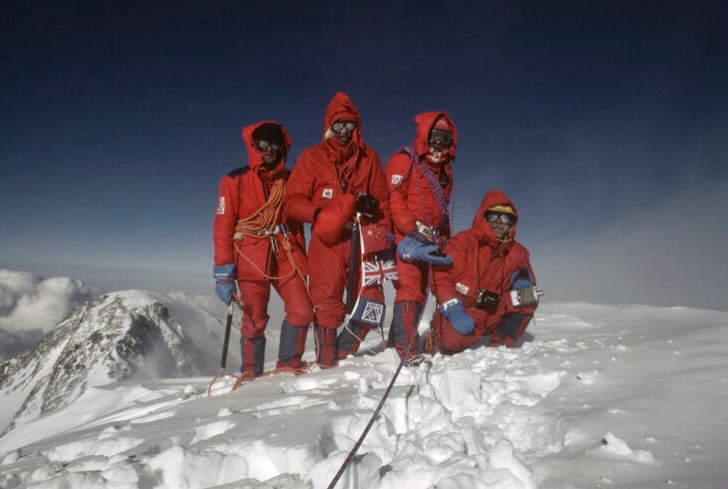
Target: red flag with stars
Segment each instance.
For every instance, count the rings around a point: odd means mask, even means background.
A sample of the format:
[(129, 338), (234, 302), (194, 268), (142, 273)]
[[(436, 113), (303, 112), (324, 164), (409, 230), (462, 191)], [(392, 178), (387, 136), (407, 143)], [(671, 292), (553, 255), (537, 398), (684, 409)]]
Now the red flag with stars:
[(362, 253), (364, 255), (378, 253), (391, 247), (391, 244), (388, 238), (388, 229), (385, 225), (369, 224), (361, 227)]

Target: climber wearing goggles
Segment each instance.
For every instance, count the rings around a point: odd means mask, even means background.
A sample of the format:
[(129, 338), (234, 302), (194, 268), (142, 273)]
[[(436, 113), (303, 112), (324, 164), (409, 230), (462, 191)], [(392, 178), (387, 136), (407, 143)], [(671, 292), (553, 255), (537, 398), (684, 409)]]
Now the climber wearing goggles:
[(452, 137), (451, 133), (443, 130), (434, 129), (430, 132), (428, 141), (430, 146), (449, 147), (452, 143)]
[(268, 120), (255, 123), (242, 129), (242, 135), (248, 157), (248, 164), (228, 173), (221, 178), (217, 209), (213, 227), (215, 293), (229, 307), (235, 298), (244, 298), (245, 313), (241, 315), (240, 332), (241, 379), (250, 379), (262, 375), (266, 361), (266, 331), (269, 321), (269, 308), (271, 288), (277, 292), (283, 304), (283, 317), (279, 327), (274, 327), (279, 337), (277, 369), (301, 369), (309, 325), (314, 318), (305, 278), (306, 250), (303, 224), (289, 217), (277, 203), (283, 200), (283, 194), (290, 171), (285, 167), (286, 156), (291, 146), (290, 136), (280, 123)]
[(284, 149), (284, 142), (280, 141), (257, 140), (255, 143), (258, 148), (262, 151), (266, 151), (270, 148), (274, 151), (280, 151)]
[(336, 121), (332, 126), (333, 131), (340, 133), (345, 130), (348, 132), (353, 132), (356, 128), (356, 123), (352, 121)]
[(499, 222), (503, 224), (511, 224), (514, 220), (514, 216), (510, 214), (506, 213), (501, 213), (489, 211), (490, 212), (486, 212), (485, 217), (486, 221), (490, 223), (494, 223)]
[(396, 282), (390, 337), (402, 361), (408, 361), (419, 354), (419, 318), (423, 314), (429, 290), (432, 265), (446, 266), (452, 262), (450, 257), (441, 253), (441, 249), (450, 237), (451, 231), (450, 201), (453, 190), (452, 162), (455, 158), (457, 139), (455, 124), (447, 113), (442, 111), (428, 111), (415, 116), (415, 138), (411, 147), (403, 146), (387, 161), (385, 171), (390, 188), (390, 206), (397, 250), (397, 271), (400, 279)]

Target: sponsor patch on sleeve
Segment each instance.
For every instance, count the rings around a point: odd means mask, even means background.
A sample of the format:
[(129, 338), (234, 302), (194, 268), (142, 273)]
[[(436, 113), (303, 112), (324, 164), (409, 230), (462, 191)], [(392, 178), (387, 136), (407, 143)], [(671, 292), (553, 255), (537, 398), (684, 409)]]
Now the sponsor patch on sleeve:
[(391, 178), (391, 184), (396, 185), (402, 184), (401, 183), (404, 177), (401, 175), (393, 174)]
[(330, 199), (333, 198), (333, 189), (327, 188), (323, 190), (322, 194), (322, 198), (326, 198)]
[(225, 214), (225, 198), (226, 197), (223, 196), (219, 197), (219, 199), (217, 209), (217, 214), (220, 215)]
[(455, 284), (455, 288), (457, 292), (461, 293), (463, 295), (467, 295), (469, 291), (469, 287), (459, 282)]

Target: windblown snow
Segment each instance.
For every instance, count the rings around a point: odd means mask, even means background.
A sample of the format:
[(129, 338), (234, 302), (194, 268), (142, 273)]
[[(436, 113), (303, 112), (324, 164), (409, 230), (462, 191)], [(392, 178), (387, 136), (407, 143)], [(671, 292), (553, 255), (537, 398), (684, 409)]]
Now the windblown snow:
[[(403, 368), (378, 417), (336, 487), (366, 489), (436, 488), (440, 489), (631, 488), (719, 488), (728, 480), (728, 415), (725, 408), (728, 397), (728, 314), (721, 312), (636, 306), (600, 306), (588, 304), (543, 304), (525, 342), (515, 349), (479, 347), (450, 357), (428, 356), (418, 365)], [(80, 488), (152, 489), (157, 488), (327, 488), (364, 430), (395, 373), (398, 360), (392, 350), (382, 350), (378, 336), (371, 334), (359, 355), (343, 361), (339, 367), (298, 376), (283, 374), (261, 378), (231, 392), (224, 380), (209, 397), (206, 390), (214, 372), (196, 377), (135, 379), (90, 385), (70, 404), (18, 424), (0, 439), (0, 487), (41, 489)], [(273, 327), (269, 335), (268, 364), (275, 362), (276, 331)], [(206, 353), (213, 365), (218, 360), (220, 343), (215, 339)], [(185, 331), (199, 327), (182, 317), (169, 317)], [(224, 311), (200, 330), (221, 321)], [(133, 296), (148, 305), (150, 297)], [(197, 309), (194, 321), (205, 315)], [(172, 311), (188, 311), (177, 304)]]

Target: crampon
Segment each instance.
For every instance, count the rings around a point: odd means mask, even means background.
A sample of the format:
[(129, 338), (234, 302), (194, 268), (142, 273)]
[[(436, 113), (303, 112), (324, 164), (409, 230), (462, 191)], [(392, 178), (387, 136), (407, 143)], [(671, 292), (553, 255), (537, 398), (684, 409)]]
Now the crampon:
[(264, 373), (257, 377), (253, 377), (251, 373), (245, 372), (239, 375), (223, 372), (213, 377), (208, 387), (207, 396), (213, 396), (232, 392), (238, 389), (243, 385), (258, 379), (283, 374), (301, 375), (308, 372), (311, 366), (307, 365), (300, 368), (284, 367), (278, 368)]

